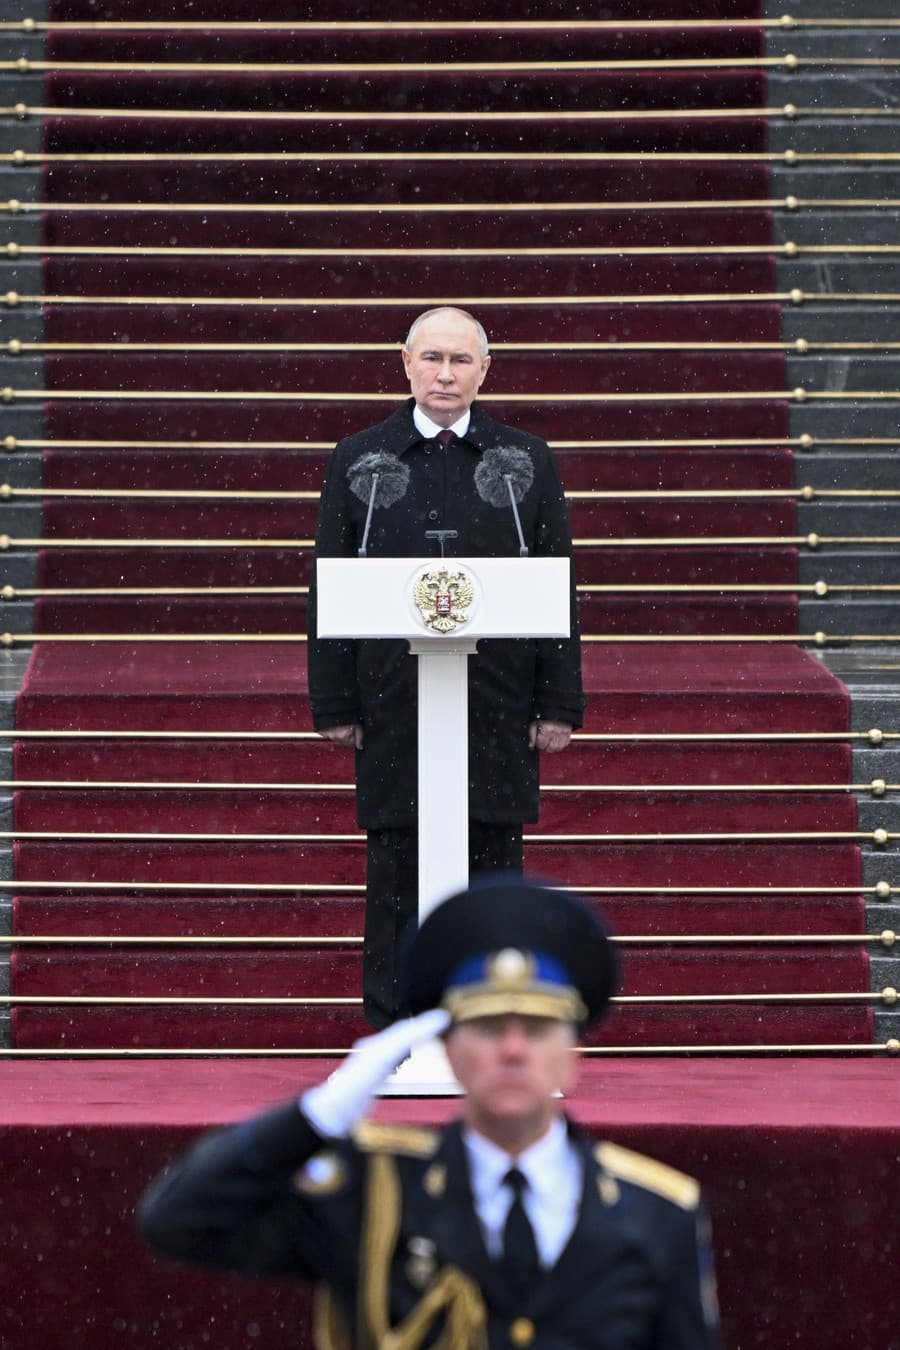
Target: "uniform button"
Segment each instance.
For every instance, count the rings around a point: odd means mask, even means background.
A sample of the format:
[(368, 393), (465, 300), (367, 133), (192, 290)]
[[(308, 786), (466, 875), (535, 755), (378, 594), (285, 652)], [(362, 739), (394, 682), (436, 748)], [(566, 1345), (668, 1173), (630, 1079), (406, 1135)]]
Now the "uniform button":
[(509, 1339), (512, 1344), (518, 1346), (529, 1346), (535, 1337), (535, 1326), (531, 1320), (523, 1317), (515, 1319), (509, 1327)]
[(428, 512), (428, 519), (431, 521), (437, 521), (439, 517), (439, 514), (437, 510), (432, 510)]

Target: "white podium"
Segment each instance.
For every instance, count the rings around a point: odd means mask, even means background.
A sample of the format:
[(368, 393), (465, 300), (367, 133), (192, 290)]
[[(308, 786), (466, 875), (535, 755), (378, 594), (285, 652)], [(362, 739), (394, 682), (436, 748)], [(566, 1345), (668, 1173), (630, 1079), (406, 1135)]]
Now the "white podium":
[[(549, 638), (570, 636), (569, 559), (555, 557), (452, 558), (321, 558), (317, 560), (318, 630), (319, 638), (405, 638), (418, 661), (418, 902), (420, 922), (438, 902), (468, 885), (468, 698), (467, 661), (481, 638)], [(412, 1095), (448, 1093), (456, 1090), (442, 1051), (437, 1045), (411, 1057), (397, 1074), (389, 1091)]]

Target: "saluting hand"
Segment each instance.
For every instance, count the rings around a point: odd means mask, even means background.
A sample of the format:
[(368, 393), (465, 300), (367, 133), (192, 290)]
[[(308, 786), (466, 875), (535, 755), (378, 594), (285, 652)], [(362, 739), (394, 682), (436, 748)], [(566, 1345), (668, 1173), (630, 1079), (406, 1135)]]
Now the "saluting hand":
[(352, 1052), (327, 1080), (306, 1092), (301, 1099), (301, 1109), (321, 1135), (339, 1137), (346, 1135), (365, 1112), (372, 1097), (387, 1077), (413, 1049), (439, 1036), (448, 1026), (451, 1019), (445, 1010), (437, 1008), (394, 1023), (380, 1032), (363, 1038), (354, 1043)]

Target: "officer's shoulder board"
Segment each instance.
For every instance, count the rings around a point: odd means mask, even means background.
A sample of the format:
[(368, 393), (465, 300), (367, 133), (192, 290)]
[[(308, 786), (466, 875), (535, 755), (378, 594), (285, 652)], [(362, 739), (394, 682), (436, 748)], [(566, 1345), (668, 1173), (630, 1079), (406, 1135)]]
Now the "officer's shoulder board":
[(364, 1152), (380, 1153), (384, 1152), (406, 1156), (426, 1158), (433, 1156), (440, 1144), (440, 1135), (438, 1131), (418, 1127), (368, 1121), (362, 1121), (353, 1132), (353, 1142)]
[(696, 1209), (700, 1199), (700, 1187), (696, 1179), (666, 1164), (611, 1142), (602, 1142), (595, 1147), (594, 1154), (597, 1161), (606, 1172), (618, 1179), (644, 1188), (661, 1196), (687, 1211)]

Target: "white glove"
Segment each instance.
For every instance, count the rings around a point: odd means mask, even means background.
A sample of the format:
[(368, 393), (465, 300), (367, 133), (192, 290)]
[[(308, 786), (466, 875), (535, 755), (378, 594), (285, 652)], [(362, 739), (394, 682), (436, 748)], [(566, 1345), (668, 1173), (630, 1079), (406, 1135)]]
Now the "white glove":
[(300, 1098), (301, 1110), (314, 1129), (323, 1136), (345, 1137), (356, 1122), (362, 1118), (374, 1094), (393, 1069), (397, 1067), (414, 1048), (431, 1040), (445, 1030), (452, 1019), (444, 1009), (432, 1009), (417, 1016), (399, 1021), (378, 1033), (361, 1039), (353, 1045), (350, 1056), (325, 1082), (311, 1089)]

